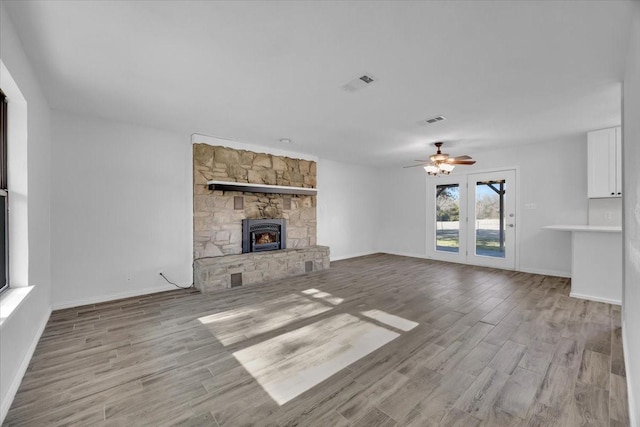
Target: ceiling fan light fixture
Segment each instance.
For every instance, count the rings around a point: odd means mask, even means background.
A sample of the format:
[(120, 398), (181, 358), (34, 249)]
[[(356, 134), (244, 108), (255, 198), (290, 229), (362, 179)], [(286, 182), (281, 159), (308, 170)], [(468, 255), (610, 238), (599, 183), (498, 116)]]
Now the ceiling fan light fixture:
[(433, 155), (429, 156), (429, 160), (416, 160), (419, 164), (411, 166), (405, 166), (405, 168), (418, 166), (422, 166), (429, 176), (450, 175), (456, 166), (457, 165), (472, 165), (476, 163), (469, 155), (463, 155), (456, 157), (451, 157), (446, 153), (442, 153), (441, 148), (443, 144), (442, 142), (437, 142), (433, 144), (437, 147), (437, 152)]
[(438, 164), (438, 166), (439, 169), (442, 174), (448, 175), (452, 172), (455, 167), (454, 165), (447, 163), (442, 163)]
[(438, 175), (439, 172), (440, 174), (440, 170), (438, 166), (434, 164), (429, 164), (425, 166), (424, 167), (425, 172), (426, 171), (428, 175), (434, 176)]

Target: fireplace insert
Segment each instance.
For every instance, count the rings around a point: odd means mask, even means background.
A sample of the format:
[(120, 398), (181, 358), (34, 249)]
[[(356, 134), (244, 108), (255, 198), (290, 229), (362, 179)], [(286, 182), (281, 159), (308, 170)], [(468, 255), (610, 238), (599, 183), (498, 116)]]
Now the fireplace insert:
[(242, 227), (243, 232), (242, 251), (244, 253), (286, 249), (286, 227), (284, 219), (244, 219)]

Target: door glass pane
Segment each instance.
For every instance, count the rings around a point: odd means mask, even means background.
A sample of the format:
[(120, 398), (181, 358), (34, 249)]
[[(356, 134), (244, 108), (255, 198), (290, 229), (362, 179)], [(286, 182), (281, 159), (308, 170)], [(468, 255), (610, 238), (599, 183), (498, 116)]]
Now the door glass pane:
[(436, 185), (436, 250), (440, 251), (452, 252), (459, 253), (459, 240), (460, 234), (459, 219), (460, 197), (460, 191), (459, 184), (449, 184), (445, 185)]
[(0, 194), (0, 291), (9, 286), (8, 285), (8, 280), (7, 250), (7, 211), (6, 194)]
[(505, 180), (496, 180), (492, 181), (476, 182), (476, 193), (475, 220), (476, 238), (475, 251), (476, 255), (505, 258), (505, 241), (504, 198), (506, 187)]

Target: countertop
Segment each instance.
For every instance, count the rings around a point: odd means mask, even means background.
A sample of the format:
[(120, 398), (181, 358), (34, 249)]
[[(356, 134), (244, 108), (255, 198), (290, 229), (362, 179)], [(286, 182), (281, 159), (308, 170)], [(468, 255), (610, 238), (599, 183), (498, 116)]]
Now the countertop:
[(550, 225), (542, 227), (544, 229), (563, 231), (593, 232), (597, 232), (618, 233), (622, 232), (622, 226), (611, 226), (589, 225)]

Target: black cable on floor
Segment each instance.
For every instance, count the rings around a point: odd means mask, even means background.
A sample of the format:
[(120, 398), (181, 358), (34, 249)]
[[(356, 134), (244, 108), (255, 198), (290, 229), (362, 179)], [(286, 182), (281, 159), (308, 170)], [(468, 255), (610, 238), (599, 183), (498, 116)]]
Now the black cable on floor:
[(158, 274), (166, 281), (170, 284), (177, 287), (177, 288), (184, 289), (189, 289), (194, 287), (194, 283), (193, 283), (189, 286), (181, 286), (173, 282), (166, 278), (164, 274), (161, 272)]
[[(168, 283), (181, 289), (190, 289), (195, 287), (195, 285), (193, 282), (190, 286), (184, 287), (186, 286), (181, 286), (173, 282), (166, 278), (162, 272), (158, 274), (163, 277), (164, 280), (168, 282)], [(217, 258), (214, 256), (204, 256), (206, 257), (195, 258), (192, 264), (192, 270), (196, 262), (194, 261), (196, 261), (204, 259)]]

